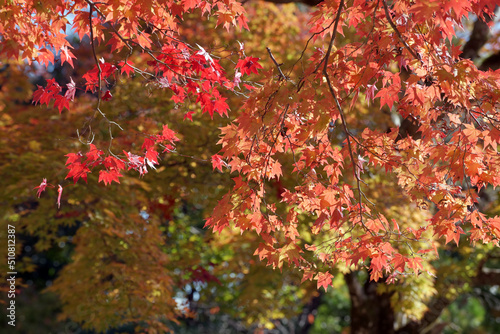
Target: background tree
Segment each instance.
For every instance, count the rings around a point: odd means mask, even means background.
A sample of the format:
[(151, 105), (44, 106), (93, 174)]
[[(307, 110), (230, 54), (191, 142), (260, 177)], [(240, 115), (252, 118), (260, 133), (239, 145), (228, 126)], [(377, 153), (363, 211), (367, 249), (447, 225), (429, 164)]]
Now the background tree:
[[(169, 9), (183, 24), (177, 25), (168, 20), (157, 26), (155, 16), (135, 8), (82, 1), (64, 9), (64, 15), (76, 10), (75, 22), (82, 44), (71, 53), (69, 44), (58, 39), (61, 63), (74, 62), (75, 70), (66, 65), (47, 73), (13, 60), (4, 63), (2, 170), (5, 193), (1, 210), (6, 222), (15, 222), (35, 251), (25, 251), (19, 270), (32, 271), (41, 251), (45, 259), (72, 256), (50, 289), (59, 295), (65, 316), (99, 332), (112, 328), (133, 331), (136, 326), (163, 332), (183, 319), (183, 329), (217, 326), (238, 332), (260, 325), (280, 331), (310, 330), (318, 308), (328, 298), (315, 287), (343, 284), (331, 277), (344, 275), (351, 302), (351, 331), (419, 332), (430, 327), (439, 332), (445, 324), (435, 322), (443, 310), (464, 291), (487, 296), (473, 288), (498, 283), (495, 270), (496, 221), (476, 213), (496, 214), (493, 191), (485, 190), (475, 196), (481, 182), (494, 185), (497, 73), (484, 74), (454, 55), (441, 59), (437, 50), (459, 45), (439, 34), (452, 34), (451, 28), (429, 20), (423, 7), (406, 7), (408, 3), (361, 3), (325, 2), (311, 16), (313, 39), (308, 41), (305, 7), (246, 4), (251, 33), (208, 29), (215, 22), (198, 20), (208, 7), (169, 3)], [(3, 26), (3, 56), (22, 55), (46, 64), (54, 59), (49, 47), (39, 48), (53, 37), (39, 32), (55, 31), (66, 22), (57, 15), (23, 31)], [(80, 151), (87, 157), (68, 161), (70, 179), (89, 179), (71, 188), (66, 180), (60, 210), (56, 209), (54, 189), (38, 198), (32, 188), (52, 170), (49, 183), (66, 178), (64, 154)], [(238, 112), (223, 120), (216, 115), (237, 107), (259, 83), (238, 81), (238, 71), (219, 77), (219, 66), (238, 69), (244, 81), (266, 63), (259, 88)], [(210, 6), (223, 29), (233, 22), (243, 26), (242, 10), (233, 2)], [(29, 77), (38, 79), (40, 74), (58, 79), (37, 90), (34, 101), (55, 107), (61, 114), (29, 106)], [(435, 16), (460, 25), (462, 5), (431, 10)], [(467, 231), (471, 219), (475, 225), (473, 239), (483, 238), (490, 245), (470, 247), (459, 241), (461, 229)], [(228, 191), (209, 221), (221, 235), (206, 235), (202, 230), (207, 212)], [(34, 2), (30, 10), (50, 17), (61, 10), (56, 2), (43, 8)], [(474, 3), (474, 12), (491, 21), (491, 7)], [(190, 54), (192, 73), (182, 72), (183, 51)], [(87, 38), (111, 42), (113, 53), (103, 45), (90, 47)], [(22, 7), (11, 5), (2, 19), (22, 14)], [(223, 127), (223, 151), (217, 155), (217, 127)], [(427, 149), (448, 157), (430, 165)], [(142, 178), (119, 168), (120, 159), (126, 167), (149, 173)], [(235, 189), (226, 174), (211, 171), (239, 171)], [(36, 33), (46, 39), (37, 44), (20, 42)], [(77, 101), (70, 105), (73, 77), (77, 83)], [(283, 272), (273, 270), (252, 256), (256, 248), (258, 256)], [(168, 148), (160, 161), (155, 142)], [(477, 96), (460, 95), (466, 84)], [(203, 117), (190, 113), (198, 109), (215, 117)], [(180, 141), (162, 127), (166, 122)], [(33, 285), (38, 271), (26, 276)], [(152, 3), (153, 12), (168, 16)], [(119, 181), (111, 190), (101, 185)], [(129, 54), (128, 46), (144, 52)], [(422, 105), (416, 113), (413, 97)], [(440, 258), (430, 249), (441, 247)], [(390, 286), (372, 280), (388, 279)], [(69, 87), (61, 93), (55, 84)], [(211, 86), (188, 87), (197, 82)], [(341, 109), (331, 111), (338, 99)], [(235, 40), (246, 43), (242, 50)], [(438, 59), (445, 63), (431, 66)], [(447, 244), (454, 239), (458, 247)]]

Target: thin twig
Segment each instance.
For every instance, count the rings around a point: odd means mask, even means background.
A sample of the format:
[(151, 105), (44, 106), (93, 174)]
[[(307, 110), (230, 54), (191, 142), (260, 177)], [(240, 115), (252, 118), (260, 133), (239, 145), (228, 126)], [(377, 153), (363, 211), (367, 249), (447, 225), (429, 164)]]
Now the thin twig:
[(268, 52), (271, 58), (271, 59), (275, 65), (279, 72), (280, 76), (280, 80), (288, 80), (288, 79), (283, 73), (280, 67), (280, 65), (275, 59), (269, 47), (266, 47), (266, 49)]
[(345, 133), (348, 147), (348, 151), (352, 162), (353, 168), (353, 173), (356, 180), (358, 193), (359, 210), (360, 222), (364, 226), (363, 220), (362, 209), (362, 198), (363, 194), (361, 190), (360, 178), (357, 172), (358, 165), (356, 162), (352, 148), (352, 144), (350, 139), (351, 135), (348, 129), (344, 112), (339, 102), (334, 90), (327, 70), (328, 68), (328, 62), (336, 35), (337, 29), (341, 14), (344, 4), (344, 0), (341, 0), (335, 21), (334, 30), (329, 45), (327, 52), (324, 58), (323, 74), (327, 81), (328, 87), (331, 94), (334, 99), (335, 103), (340, 115), (342, 122), (342, 126)]
[[(334, 29), (333, 27), (332, 37), (330, 41), (328, 49), (323, 61), (324, 61), (324, 65), (323, 72), (326, 77), (328, 77), (327, 73), (327, 69), (329, 57), (330, 56), (334, 41), (335, 41), (338, 24), (340, 20), (342, 9), (344, 5), (344, 0), (341, 0), (337, 13), (335, 20)], [(321, 62), (318, 66), (318, 69), (321, 64)]]
[(409, 51), (411, 55), (422, 63), (422, 59), (421, 59), (420, 55), (410, 48), (399, 31), (394, 23), (391, 18), (386, 1), (382, 0), (383, 6), (384, 4), (385, 15), (389, 23), (393, 29), (396, 33), (399, 39), (407, 50)]
[(95, 4), (90, 1), (87, 0), (87, 3), (89, 3), (89, 15), (90, 37), (90, 41), (92, 46), (92, 50), (94, 58), (98, 71), (98, 104), (97, 108), (99, 111), (99, 107), (101, 99), (101, 88), (102, 72), (97, 55), (95, 49), (92, 18), (93, 14), (94, 7), (95, 9)]

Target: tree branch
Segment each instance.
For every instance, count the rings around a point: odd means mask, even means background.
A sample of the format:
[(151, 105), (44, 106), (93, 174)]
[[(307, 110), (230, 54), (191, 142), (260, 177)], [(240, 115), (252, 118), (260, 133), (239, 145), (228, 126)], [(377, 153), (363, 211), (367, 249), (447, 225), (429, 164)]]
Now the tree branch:
[(275, 59), (269, 47), (266, 47), (266, 49), (268, 52), (271, 58), (271, 59), (275, 65), (279, 72), (280, 76), (280, 80), (286, 80), (288, 79), (283, 73), (280, 66), (281, 66)]
[(383, 5), (384, 7), (385, 15), (389, 23), (393, 29), (396, 33), (399, 39), (404, 46), (410, 53), (413, 57), (422, 62), (420, 55), (410, 48), (399, 31), (394, 23), (391, 18), (386, 1), (382, 0)]
[(479, 19), (475, 22), (473, 29), (469, 38), (468, 42), (464, 45), (463, 50), (461, 57), (467, 59), (474, 60), (478, 57), (479, 51), (486, 43), (488, 39), (490, 31), (487, 23), (491, 21), (491, 17), (487, 17), (490, 19), (485, 22)]
[(488, 69), (495, 70), (496, 70), (500, 68), (500, 53), (496, 53), (486, 58), (479, 67), (480, 70), (485, 71), (490, 70)]
[(427, 305), (428, 309), (421, 320), (417, 321), (413, 321), (409, 323), (405, 326), (396, 331), (397, 334), (420, 333), (424, 332), (429, 333), (433, 333), (432, 328), (444, 309), (450, 305), (453, 301), (443, 296), (439, 296), (432, 299)]
[(485, 285), (500, 285), (500, 269), (492, 268), (482, 268), (482, 269), (478, 274), (473, 280), (474, 285), (478, 286)]

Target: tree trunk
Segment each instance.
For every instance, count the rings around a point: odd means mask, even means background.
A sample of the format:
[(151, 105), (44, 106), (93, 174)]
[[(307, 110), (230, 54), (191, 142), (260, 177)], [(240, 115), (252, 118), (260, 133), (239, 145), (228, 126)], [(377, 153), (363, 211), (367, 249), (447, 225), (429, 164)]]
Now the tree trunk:
[(325, 293), (323, 290), (318, 290), (317, 295), (313, 296), (311, 300), (304, 308), (302, 313), (299, 317), (298, 325), (299, 329), (298, 333), (303, 334), (308, 334), (312, 327), (314, 323), (313, 321), (310, 321), (310, 316), (313, 316), (313, 320), (316, 315), (317, 311), (321, 304)]
[(380, 294), (376, 292), (379, 283), (367, 280), (362, 286), (357, 276), (357, 272), (352, 272), (343, 276), (344, 277), (348, 287), (351, 300), (351, 334), (367, 334), (378, 333), (391, 334), (395, 333), (394, 326), (394, 312), (391, 306), (390, 301), (391, 294), (386, 293)]

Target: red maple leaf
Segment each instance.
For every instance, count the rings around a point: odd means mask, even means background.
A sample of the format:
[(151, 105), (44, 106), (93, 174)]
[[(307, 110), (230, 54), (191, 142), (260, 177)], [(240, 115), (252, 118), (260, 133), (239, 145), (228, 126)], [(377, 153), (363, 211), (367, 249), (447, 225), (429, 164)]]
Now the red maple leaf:
[[(213, 106), (213, 110), (217, 112), (218, 114), (222, 116), (224, 115), (228, 116), (229, 105), (224, 101), (228, 99), (223, 97), (217, 92), (214, 96), (216, 99), (214, 102)], [(214, 112), (212, 112), (211, 117), (213, 113)]]
[[(146, 159), (154, 164), (158, 164), (158, 152), (152, 147), (151, 147), (146, 151), (145, 156)], [(153, 168), (154, 168), (151, 164), (147, 163)]]
[(167, 124), (163, 125), (162, 135), (158, 138), (162, 141), (168, 141), (172, 143), (176, 142), (174, 141), (179, 141), (179, 138), (176, 137), (176, 132), (170, 129), (169, 129)]
[(97, 67), (93, 67), (95, 68), (90, 71), (89, 71), (82, 76), (85, 81), (86, 81), (85, 85), (86, 87), (86, 91), (94, 91), (97, 86), (98, 88), (98, 72)]
[(113, 169), (109, 170), (101, 170), (99, 173), (99, 178), (98, 182), (104, 182), (105, 186), (111, 184), (113, 180), (114, 181), (118, 183), (120, 183), (119, 178), (123, 176), (117, 170)]
[(66, 168), (70, 170), (67, 175), (65, 179), (72, 178), (73, 178), (74, 183), (76, 183), (80, 177), (81, 178), (84, 179), (86, 183), (87, 181), (87, 174), (90, 173), (90, 169), (85, 165), (79, 162), (75, 162), (70, 164), (68, 164), (70, 165)]
[(57, 95), (61, 90), (61, 88), (54, 78), (49, 80), (47, 80), (47, 85), (45, 88), (41, 86), (37, 85), (38, 89), (34, 92), (33, 97), (33, 102), (36, 106), (37, 103), (49, 105), (52, 99), (55, 99)]
[(314, 277), (317, 281), (317, 289), (320, 289), (318, 288), (323, 287), (326, 292), (329, 285), (330, 287), (332, 280), (333, 276), (332, 274), (328, 272), (323, 272), (325, 273), (319, 273)]
[(187, 112), (184, 116), (183, 120), (189, 119), (192, 122), (193, 121), (192, 116), (195, 112), (191, 111), (189, 112)]
[(196, 7), (200, 1), (196, 0), (182, 0), (182, 2), (184, 10), (188, 10)]
[(109, 156), (105, 158), (103, 162), (104, 167), (111, 169), (115, 169), (115, 170), (119, 171), (125, 168), (125, 163), (123, 160), (116, 158), (113, 156)]
[[(61, 61), (61, 65), (62, 65), (66, 62), (67, 62), (71, 65), (70, 66), (74, 68), (73, 62), (73, 58), (77, 59), (76, 58), (70, 50), (69, 52), (68, 46), (64, 46), (59, 50), (61, 50), (60, 57)], [(69, 46), (70, 48), (72, 47), (70, 46)]]
[(90, 148), (89, 152), (86, 153), (86, 157), (87, 157), (86, 163), (96, 162), (104, 152), (98, 149), (94, 144), (90, 144)]
[(214, 171), (217, 167), (217, 169), (222, 172), (222, 167), (224, 163), (223, 159), (222, 161), (222, 156), (221, 156), (217, 154), (211, 157), (213, 168)]
[(142, 150), (147, 150), (155, 145), (155, 138), (154, 136), (150, 136), (145, 138), (142, 146), (141, 147)]
[(38, 88), (33, 94), (33, 102), (35, 105), (40, 102), (42, 104), (43, 104), (42, 99), (44, 97), (45, 93), (45, 90), (43, 86), (37, 85), (37, 89)]
[(123, 61), (119, 62), (118, 64), (121, 68), (120, 70), (121, 74), (126, 73), (127, 77), (130, 77), (132, 72), (133, 74), (134, 72), (133, 64), (131, 61), (127, 60), (127, 62)]
[(82, 156), (83, 155), (79, 152), (77, 153), (70, 153), (66, 155), (64, 155), (68, 157), (68, 158), (65, 164), (66, 165), (72, 164), (81, 160)]
[(241, 73), (250, 75), (253, 72), (258, 75), (258, 69), (263, 68), (258, 62), (259, 58), (251, 57), (247, 57), (244, 59), (240, 59), (235, 67), (240, 69)]
[(102, 99), (104, 101), (110, 101), (112, 99), (112, 95), (109, 90), (107, 91), (103, 94)]
[(60, 114), (65, 107), (68, 111), (69, 109), (69, 101), (65, 96), (59, 95), (55, 95), (54, 107), (57, 108), (58, 108)]
[(396, 270), (402, 273), (404, 272), (405, 268), (405, 262), (406, 264), (405, 258), (404, 256), (400, 254), (396, 254), (395, 257), (391, 261), (394, 266), (394, 270)]
[(379, 91), (375, 97), (375, 98), (380, 97), (381, 99), (380, 103), (380, 107), (383, 107), (386, 103), (391, 110), (394, 103), (395, 102), (399, 100), (398, 94), (399, 92), (399, 88), (395, 88), (394, 86), (389, 86), (391, 87), (383, 88)]

